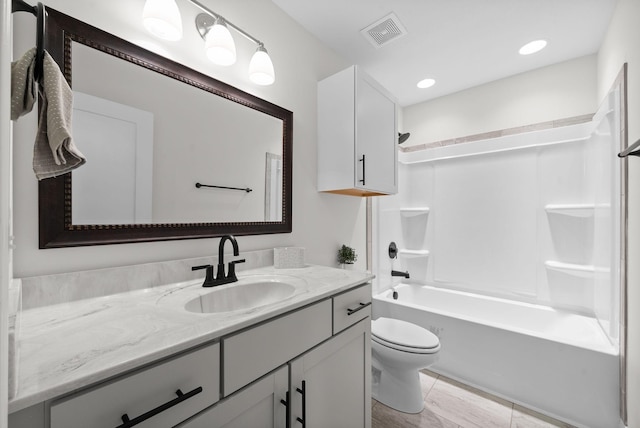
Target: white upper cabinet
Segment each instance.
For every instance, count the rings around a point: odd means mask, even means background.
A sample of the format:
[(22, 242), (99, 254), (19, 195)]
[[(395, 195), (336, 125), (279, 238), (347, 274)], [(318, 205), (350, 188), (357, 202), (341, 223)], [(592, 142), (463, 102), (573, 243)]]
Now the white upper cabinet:
[(397, 193), (397, 110), (395, 101), (391, 95), (375, 81), (356, 66), (352, 66), (319, 82), (318, 87), (318, 191), (358, 196), (372, 196)]

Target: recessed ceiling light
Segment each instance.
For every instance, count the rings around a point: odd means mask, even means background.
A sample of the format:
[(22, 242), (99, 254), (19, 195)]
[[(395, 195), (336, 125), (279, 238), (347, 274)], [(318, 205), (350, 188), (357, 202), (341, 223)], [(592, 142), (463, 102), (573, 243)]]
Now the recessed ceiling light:
[(536, 40), (526, 44), (520, 48), (519, 53), (522, 55), (527, 55), (535, 53), (543, 49), (547, 44), (548, 43), (544, 40)]
[(430, 78), (428, 78), (422, 80), (417, 83), (417, 87), (422, 89), (431, 87), (432, 86), (435, 84), (435, 80)]

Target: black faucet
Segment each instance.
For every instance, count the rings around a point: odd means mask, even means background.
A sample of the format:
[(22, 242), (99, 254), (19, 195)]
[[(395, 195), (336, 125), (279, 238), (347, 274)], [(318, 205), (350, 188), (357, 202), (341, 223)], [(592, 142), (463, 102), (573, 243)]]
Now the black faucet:
[(245, 259), (235, 260), (228, 263), (228, 271), (225, 276), (224, 261), (224, 248), (226, 241), (230, 241), (232, 244), (234, 256), (239, 256), (239, 248), (236, 239), (233, 235), (225, 235), (222, 236), (219, 244), (217, 273), (215, 281), (215, 285), (219, 285), (238, 281), (235, 272), (235, 264), (242, 263), (246, 261)]
[(408, 279), (410, 278), (409, 272), (408, 271), (404, 272), (396, 271), (397, 270), (392, 270), (391, 272), (391, 276), (400, 276), (404, 277)]
[(239, 263), (244, 263), (246, 259), (234, 260), (228, 263), (228, 270), (225, 276), (224, 259), (224, 246), (227, 241), (231, 241), (233, 249), (233, 256), (239, 256), (239, 248), (235, 237), (231, 235), (224, 235), (221, 239), (219, 244), (217, 272), (215, 279), (213, 277), (213, 266), (211, 265), (194, 266), (191, 270), (206, 269), (206, 276), (202, 287), (211, 287), (238, 281), (235, 271), (235, 265)]

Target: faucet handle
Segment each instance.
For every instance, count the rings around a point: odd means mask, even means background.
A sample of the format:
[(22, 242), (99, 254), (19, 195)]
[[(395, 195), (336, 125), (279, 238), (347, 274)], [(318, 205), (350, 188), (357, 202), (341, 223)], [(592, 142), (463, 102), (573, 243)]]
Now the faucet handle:
[(246, 260), (244, 259), (240, 259), (238, 260), (230, 261), (228, 267), (229, 265), (228, 269), (227, 278), (229, 278), (233, 280), (233, 281), (237, 281), (237, 278), (235, 272), (235, 265), (237, 264), (246, 262)]
[(210, 287), (214, 286), (213, 279), (213, 265), (209, 264), (205, 265), (194, 266), (190, 269), (193, 271), (197, 270), (206, 269), (206, 274), (204, 282), (202, 286), (205, 287)]

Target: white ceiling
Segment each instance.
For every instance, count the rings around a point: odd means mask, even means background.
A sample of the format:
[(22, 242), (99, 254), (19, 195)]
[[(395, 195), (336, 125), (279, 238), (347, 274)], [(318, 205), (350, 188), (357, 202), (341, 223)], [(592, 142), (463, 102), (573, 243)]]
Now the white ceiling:
[[(407, 106), (502, 78), (597, 52), (600, 46), (617, 0), (271, 0), (324, 43), (352, 63), (359, 65), (397, 97), (400, 106)], [(359, 31), (391, 13), (395, 13), (408, 33), (376, 49)], [(519, 47), (535, 39), (547, 39), (547, 48), (536, 54), (525, 56), (518, 55)], [(436, 78), (436, 85), (427, 89), (417, 89), (416, 83), (423, 78)]]

